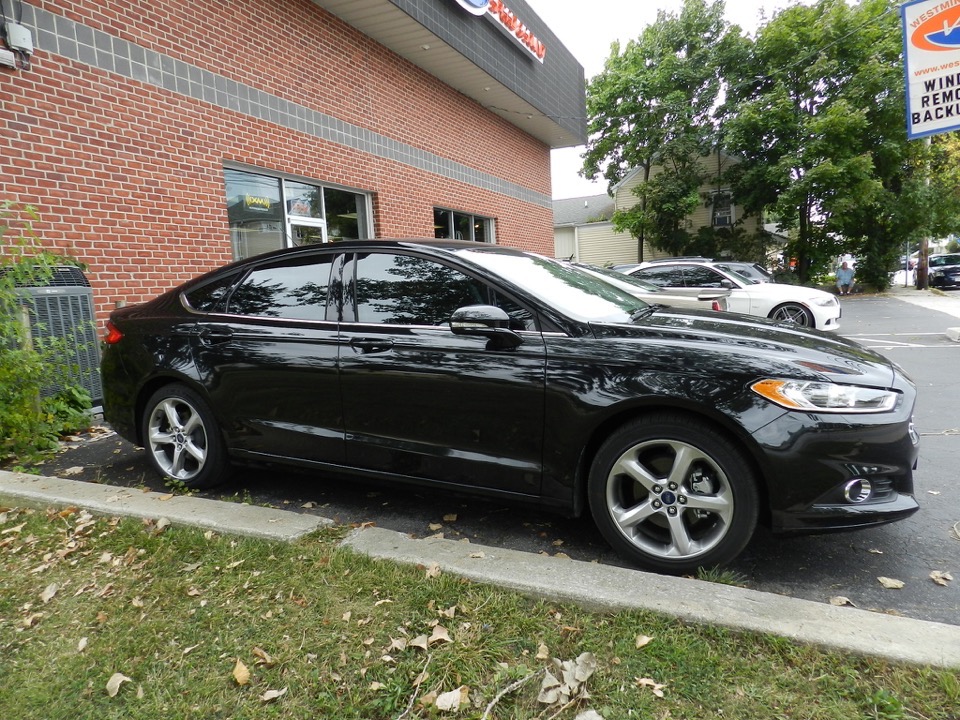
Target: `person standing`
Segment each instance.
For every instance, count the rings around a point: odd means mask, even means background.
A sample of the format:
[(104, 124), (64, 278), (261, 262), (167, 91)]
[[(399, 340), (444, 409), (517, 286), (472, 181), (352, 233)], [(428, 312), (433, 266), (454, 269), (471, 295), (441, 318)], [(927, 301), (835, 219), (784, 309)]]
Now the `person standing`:
[(849, 295), (850, 293), (853, 282), (854, 273), (853, 269), (849, 267), (847, 262), (845, 260), (836, 273), (836, 284), (841, 295)]

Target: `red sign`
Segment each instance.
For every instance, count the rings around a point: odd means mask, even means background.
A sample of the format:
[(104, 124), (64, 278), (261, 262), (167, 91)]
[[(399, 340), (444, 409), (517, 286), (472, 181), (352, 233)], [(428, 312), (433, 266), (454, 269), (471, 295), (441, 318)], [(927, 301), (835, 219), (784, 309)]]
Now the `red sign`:
[(525, 24), (520, 21), (512, 10), (501, 0), (456, 0), (462, 7), (472, 14), (479, 16), (486, 14), (541, 63), (543, 63), (546, 51), (546, 47)]

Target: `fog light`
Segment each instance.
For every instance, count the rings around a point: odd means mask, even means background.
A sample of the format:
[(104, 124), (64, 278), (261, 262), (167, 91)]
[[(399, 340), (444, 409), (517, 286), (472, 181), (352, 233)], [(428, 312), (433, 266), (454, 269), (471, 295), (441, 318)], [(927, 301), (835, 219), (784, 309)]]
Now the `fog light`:
[(862, 478), (857, 478), (848, 482), (844, 487), (844, 497), (847, 502), (858, 504), (864, 502), (870, 498), (872, 494), (872, 486), (869, 480)]

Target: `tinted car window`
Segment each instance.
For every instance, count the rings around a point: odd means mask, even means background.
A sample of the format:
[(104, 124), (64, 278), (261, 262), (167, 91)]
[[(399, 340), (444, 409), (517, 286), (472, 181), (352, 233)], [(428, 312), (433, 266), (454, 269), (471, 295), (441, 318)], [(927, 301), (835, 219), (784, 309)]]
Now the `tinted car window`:
[(192, 289), (184, 295), (189, 306), (195, 310), (202, 312), (214, 312), (222, 308), (222, 303), (226, 297), (228, 292), (238, 278), (238, 272), (221, 277)]
[(366, 323), (437, 326), (448, 322), (453, 311), (460, 307), (488, 303), (489, 297), (483, 284), (453, 268), (437, 262), (414, 256), (386, 253), (358, 254), (356, 265), (356, 300), (358, 321)]
[(330, 279), (332, 256), (299, 256), (284, 261), (255, 268), (234, 291), (229, 299), (228, 312), (233, 314), (305, 320), (325, 320), (326, 308)]
[(701, 266), (687, 266), (683, 268), (684, 279), (686, 287), (715, 288), (721, 288), (724, 277), (709, 267)]
[(661, 287), (684, 287), (683, 273), (680, 267), (673, 266), (666, 266), (662, 267), (648, 267), (632, 273), (633, 276), (649, 282)]

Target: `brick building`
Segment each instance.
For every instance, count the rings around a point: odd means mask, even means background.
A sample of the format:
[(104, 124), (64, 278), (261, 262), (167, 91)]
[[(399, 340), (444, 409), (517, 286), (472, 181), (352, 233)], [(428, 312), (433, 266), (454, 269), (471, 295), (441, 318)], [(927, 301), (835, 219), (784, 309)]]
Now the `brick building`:
[(10, 65), (8, 52), (0, 58), (0, 199), (37, 207), (41, 217), (35, 227), (45, 242), (87, 263), (99, 318), (116, 305), (142, 301), (194, 275), (240, 257), (287, 245), (352, 237), (458, 237), (553, 252), (549, 150), (585, 142), (583, 69), (522, 0), (172, 0), (162, 3), (133, 0), (6, 0), (7, 18), (30, 30), (34, 52)]

